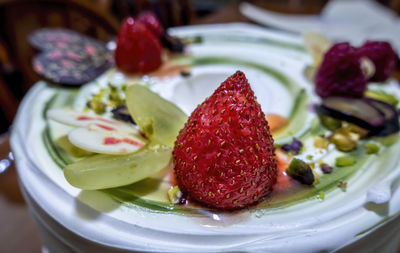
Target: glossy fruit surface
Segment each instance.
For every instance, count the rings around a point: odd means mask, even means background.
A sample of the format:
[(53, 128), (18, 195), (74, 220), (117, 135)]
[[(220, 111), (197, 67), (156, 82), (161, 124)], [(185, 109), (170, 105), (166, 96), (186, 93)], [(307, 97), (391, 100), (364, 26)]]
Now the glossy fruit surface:
[(100, 154), (89, 157), (69, 165), (64, 168), (64, 176), (71, 185), (81, 189), (89, 190), (104, 189), (127, 185), (137, 182), (154, 174), (164, 168), (170, 163), (171, 157), (171, 148), (150, 143), (149, 145), (138, 152), (126, 155), (108, 155)]
[(130, 16), (129, 18), (125, 19), (122, 25), (119, 35), (118, 34), (117, 47), (115, 53), (115, 59), (117, 67), (121, 70), (127, 73), (146, 73), (156, 69), (162, 64), (161, 55), (162, 47), (159, 39), (143, 23), (139, 22)]
[(153, 12), (147, 11), (143, 12), (137, 17), (138, 21), (146, 25), (154, 34), (155, 35), (160, 38), (163, 35), (164, 31), (164, 30), (159, 20), (156, 15)]
[(213, 94), (195, 109), (179, 134), (173, 152), (175, 164), (175, 172), (180, 189), (193, 199), (206, 205), (223, 209), (239, 209), (258, 202), (269, 193), (276, 181), (277, 174), (273, 143), (267, 122), (264, 115), (244, 74), (240, 70), (223, 82)]
[(371, 81), (386, 81), (391, 75), (395, 68), (397, 59), (396, 54), (393, 49), (389, 42), (382, 41), (368, 41), (363, 44), (359, 49), (358, 47), (358, 52), (361, 57), (367, 57), (372, 61), (375, 66), (375, 74), (371, 77)]
[(315, 76), (315, 92), (322, 98), (333, 96), (362, 97), (367, 85), (367, 80), (361, 68), (360, 58), (357, 52), (357, 50), (348, 43), (337, 43), (328, 50), (325, 54), (322, 62)]

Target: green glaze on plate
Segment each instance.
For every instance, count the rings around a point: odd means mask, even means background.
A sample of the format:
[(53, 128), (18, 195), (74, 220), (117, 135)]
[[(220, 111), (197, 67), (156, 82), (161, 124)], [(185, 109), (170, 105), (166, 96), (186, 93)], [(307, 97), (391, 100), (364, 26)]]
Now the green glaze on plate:
[[(327, 132), (322, 127), (315, 115), (309, 109), (311, 99), (308, 93), (288, 75), (273, 67), (246, 60), (242, 60), (238, 58), (213, 56), (183, 56), (173, 59), (178, 63), (190, 65), (194, 68), (204, 66), (233, 66), (238, 69), (242, 67), (259, 71), (275, 80), (287, 90), (293, 100), (288, 125), (274, 136), (276, 145), (282, 144), (294, 136), (298, 137), (304, 142), (311, 139), (315, 136)], [(385, 162), (382, 158), (377, 161), (375, 156), (367, 156), (359, 143), (359, 148), (349, 154), (357, 158), (357, 163), (352, 166), (344, 167), (334, 167), (333, 172), (319, 177), (319, 183), (313, 186), (298, 185), (293, 191), (284, 193), (274, 192), (267, 200), (252, 208), (252, 210), (261, 211), (262, 215), (277, 210), (313, 199), (324, 201), (320, 193), (324, 193), (325, 200), (330, 197), (329, 193), (337, 189), (337, 181), (346, 181), (359, 172), (366, 170), (374, 161), (374, 166), (384, 166)], [(184, 206), (170, 204), (166, 193), (171, 185), (168, 169), (156, 177), (152, 176), (130, 185), (108, 189), (101, 190), (109, 195), (118, 202), (126, 206), (144, 208), (150, 211), (183, 214), (191, 216), (199, 215), (198, 207), (190, 205)], [(47, 150), (57, 165), (62, 168), (81, 158), (64, 146), (57, 144), (61, 136), (52, 128), (53, 124), (48, 124), (43, 134)], [(57, 98), (52, 98), (45, 108), (64, 107), (74, 108), (76, 92), (65, 89), (60, 89)], [(304, 47), (288, 43), (276, 43), (271, 40), (259, 39), (248, 43), (264, 43), (294, 49), (298, 51), (304, 51)], [(247, 42), (239, 37), (231, 38), (207, 36), (206, 41), (226, 40)], [(383, 147), (380, 152), (384, 158), (388, 150), (396, 147)], [(172, 143), (169, 137), (168, 144)]]
[(42, 135), (42, 139), (46, 148), (54, 162), (56, 163), (58, 167), (63, 168), (68, 164), (72, 162), (65, 153), (62, 149), (55, 145), (51, 136), (50, 131), (48, 124), (47, 125), (43, 131)]
[[(115, 188), (102, 190), (116, 200), (128, 206), (136, 205), (143, 208), (158, 212), (175, 212), (187, 215), (200, 215), (195, 211), (196, 207), (173, 205), (168, 202), (167, 194), (170, 184), (168, 177), (168, 172), (163, 172), (164, 174), (158, 178), (148, 178), (134, 184)], [(338, 180), (346, 181), (353, 174), (362, 167), (366, 167), (373, 157), (365, 155), (365, 151), (360, 148), (349, 154), (357, 158), (357, 164), (343, 168), (335, 167), (332, 173), (324, 176), (320, 178), (320, 183), (312, 187), (306, 186), (298, 186), (295, 192), (280, 195), (274, 194), (266, 201), (253, 208), (256, 210), (261, 210), (266, 212), (273, 209), (282, 208), (302, 202), (320, 196), (320, 192), (328, 193), (336, 188)], [(51, 134), (51, 130), (48, 124), (43, 133), (43, 137), (46, 147), (54, 162), (61, 168), (79, 159), (57, 144), (58, 139), (54, 139)], [(307, 106), (308, 98), (304, 90), (300, 89), (292, 113), (291, 121), (286, 132), (289, 133), (300, 124), (297, 122), (304, 118), (303, 112)], [(312, 138), (316, 134), (320, 134), (323, 130), (317, 120), (314, 120), (306, 134), (302, 136), (302, 139)], [(52, 108), (55, 105), (59, 106), (69, 99), (62, 98), (62, 96), (69, 96), (68, 93), (60, 93), (57, 97), (53, 97), (44, 110)], [(70, 107), (70, 104), (64, 104), (64, 106)]]

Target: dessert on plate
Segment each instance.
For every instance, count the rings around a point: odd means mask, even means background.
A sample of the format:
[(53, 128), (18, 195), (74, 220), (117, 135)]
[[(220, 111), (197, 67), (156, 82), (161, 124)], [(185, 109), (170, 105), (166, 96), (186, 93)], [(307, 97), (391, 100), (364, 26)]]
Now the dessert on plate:
[(22, 102), (14, 127), (11, 141), (16, 160), (22, 190), (40, 230), (44, 245), (52, 252), (90, 251), (103, 252), (139, 251), (144, 252), (352, 252), (397, 251), (399, 244), (400, 201), (399, 128), (397, 106), (400, 90), (397, 82), (390, 78), (397, 57), (388, 43), (369, 41), (358, 47), (345, 43), (332, 43), (317, 34), (307, 34), (302, 38), (270, 31), (250, 25), (238, 24), (185, 27), (171, 30), (174, 37), (168, 36), (150, 13), (134, 19), (130, 18), (123, 23), (115, 54), (116, 67), (81, 87), (69, 88), (56, 86), (44, 81), (35, 85)]

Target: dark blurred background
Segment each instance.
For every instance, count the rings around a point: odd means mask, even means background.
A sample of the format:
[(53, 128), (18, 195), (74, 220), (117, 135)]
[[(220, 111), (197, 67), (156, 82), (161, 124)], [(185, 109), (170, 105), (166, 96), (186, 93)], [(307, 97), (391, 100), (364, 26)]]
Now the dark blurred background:
[[(157, 15), (165, 28), (179, 26), (197, 24), (209, 24), (225, 22), (253, 22), (240, 13), (239, 6), (242, 2), (249, 2), (258, 7), (279, 13), (296, 14), (319, 14), (329, 0), (252, 0), (248, 1), (230, 0), (63, 0), (0, 0), (0, 248), (0, 252), (20, 252), (24, 253), (41, 252), (41, 243), (37, 231), (29, 214), (18, 186), (16, 171), (14, 166), (9, 166), (4, 164), (11, 161), (8, 134), (1, 134), (8, 131), (15, 115), (19, 104), (24, 95), (40, 78), (32, 69), (32, 58), (37, 52), (28, 43), (27, 36), (37, 29), (46, 27), (57, 28), (67, 28), (106, 42), (114, 39), (118, 32), (121, 20), (127, 16), (134, 16), (144, 10), (151, 10)], [(374, 0), (398, 13), (400, 9), (400, 0)], [(347, 3), (353, 0), (342, 0)], [(380, 31), (372, 31), (373, 35)], [(390, 33), (396, 29), (389, 29)], [(400, 80), (399, 73), (396, 80)]]
[[(106, 42), (115, 37), (122, 19), (127, 16), (136, 15), (144, 10), (150, 10), (156, 13), (165, 28), (177, 26), (220, 22), (238, 21), (250, 22), (236, 10), (240, 0), (89, 0), (85, 1), (73, 0), (64, 1), (60, 0), (0, 0), (0, 133), (7, 131), (15, 115), (19, 103), (24, 95), (34, 83), (41, 79), (33, 70), (31, 63), (32, 57), (36, 53), (27, 42), (27, 37), (32, 31), (44, 27), (62, 27), (71, 29)], [(249, 2), (270, 10), (287, 13), (300, 13), (307, 14), (320, 12), (328, 0), (254, 0)], [(400, 0), (379, 0), (380, 3), (398, 11), (400, 6)]]

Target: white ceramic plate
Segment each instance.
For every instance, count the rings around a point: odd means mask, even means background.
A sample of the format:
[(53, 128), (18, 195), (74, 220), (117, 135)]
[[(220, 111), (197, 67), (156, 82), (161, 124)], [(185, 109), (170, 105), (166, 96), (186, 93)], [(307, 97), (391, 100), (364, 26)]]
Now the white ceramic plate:
[[(391, 219), (398, 215), (400, 208), (399, 174), (398, 159), (399, 147), (388, 150), (387, 157), (369, 161), (350, 178), (346, 193), (337, 188), (327, 193), (324, 200), (317, 197), (279, 208), (253, 208), (235, 213), (220, 213), (197, 209), (195, 214), (149, 209), (138, 205), (118, 202), (108, 194), (98, 191), (82, 191), (69, 185), (65, 179), (62, 171), (52, 159), (47, 150), (42, 137), (47, 121), (41, 116), (46, 103), (56, 92), (70, 95), (71, 91), (50, 87), (41, 81), (32, 89), (22, 103), (16, 120), (12, 138), (13, 149), (18, 160), (17, 164), (21, 181), (36, 203), (52, 217), (69, 230), (91, 241), (117, 248), (136, 250), (171, 251), (254, 251), (305, 252), (336, 249), (362, 237), (384, 219)], [(295, 105), (293, 99), (303, 88), (308, 96), (309, 102), (318, 100), (312, 93), (312, 86), (303, 76), (303, 68), (312, 61), (304, 48), (300, 38), (263, 29), (256, 26), (241, 24), (198, 26), (173, 29), (171, 33), (183, 37), (201, 36), (204, 42), (191, 45), (188, 50), (192, 57), (186, 60), (194, 64), (189, 79), (179, 76), (162, 80), (144, 77), (154, 91), (178, 105), (188, 114), (225, 79), (237, 70), (242, 70), (246, 75), (264, 111), (289, 117)], [(82, 110), (88, 95), (110, 82), (122, 84), (126, 79), (121, 73), (110, 72), (80, 90), (73, 104), (74, 109)], [(389, 197), (384, 206), (368, 203), (367, 195), (371, 186), (376, 186), (379, 193), (389, 191)], [(67, 133), (71, 128), (53, 122), (51, 126)], [(308, 112), (304, 125), (309, 126), (313, 118)], [(301, 135), (304, 131), (299, 129), (293, 135)], [(393, 84), (388, 84), (389, 89), (395, 89)]]

